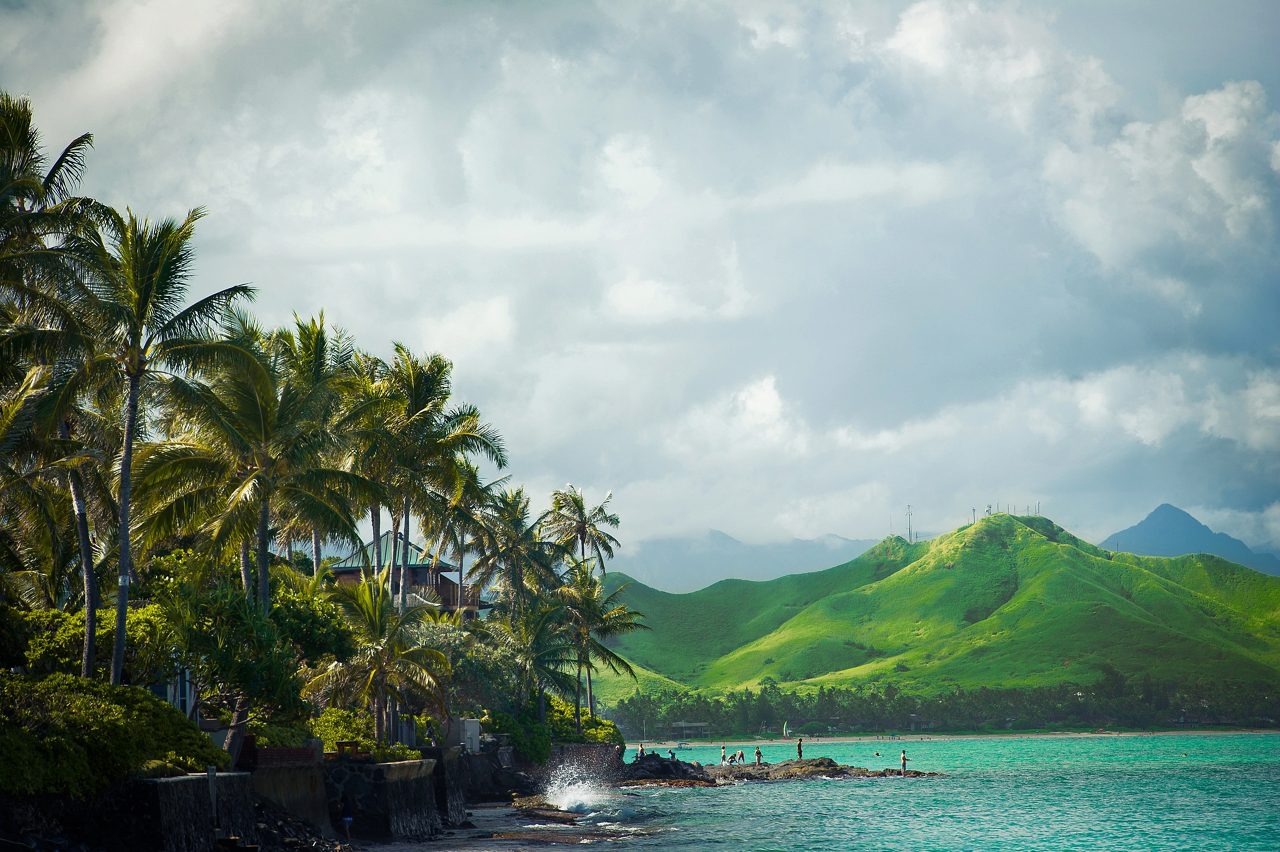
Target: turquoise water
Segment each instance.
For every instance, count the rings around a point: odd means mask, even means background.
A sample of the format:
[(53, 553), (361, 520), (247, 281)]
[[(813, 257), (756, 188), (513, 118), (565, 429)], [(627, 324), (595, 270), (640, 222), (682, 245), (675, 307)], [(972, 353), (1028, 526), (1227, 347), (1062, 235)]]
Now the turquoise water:
[[(782, 850), (1174, 850), (1280, 850), (1280, 733), (1211, 735), (1099, 736), (1060, 738), (1002, 737), (949, 740), (904, 740), (806, 744), (805, 757), (829, 756), (841, 763), (876, 768), (894, 767), (899, 750), (906, 747), (912, 769), (945, 772), (946, 778), (833, 780), (737, 785), (712, 789), (646, 788), (607, 794), (590, 802), (588, 822), (623, 827), (637, 834), (627, 848)], [(678, 751), (680, 759), (719, 762), (717, 745)], [(761, 747), (767, 762), (794, 758), (794, 744)], [(755, 746), (740, 745), (749, 755)]]

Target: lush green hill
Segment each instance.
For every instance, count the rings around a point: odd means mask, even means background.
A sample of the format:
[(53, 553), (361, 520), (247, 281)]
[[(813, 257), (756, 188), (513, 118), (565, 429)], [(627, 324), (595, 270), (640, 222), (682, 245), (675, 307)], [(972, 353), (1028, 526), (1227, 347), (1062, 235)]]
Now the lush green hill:
[[(758, 685), (765, 678), (796, 685), (830, 685), (889, 679), (902, 686), (929, 692), (956, 686), (1024, 686), (1096, 680), (1106, 664), (1127, 674), (1257, 681), (1280, 684), (1280, 580), (1208, 555), (1163, 558), (1112, 553), (1080, 540), (1043, 518), (998, 514), (932, 540), (909, 545), (901, 538), (889, 538), (853, 561), (824, 571), (790, 576), (767, 582), (723, 581), (691, 594), (670, 594), (610, 574), (610, 585), (627, 584), (623, 600), (644, 613), (652, 630), (622, 637), (616, 648), (654, 678), (665, 677), (688, 686), (724, 689)], [(605, 678), (604, 689), (612, 694), (621, 687)]]

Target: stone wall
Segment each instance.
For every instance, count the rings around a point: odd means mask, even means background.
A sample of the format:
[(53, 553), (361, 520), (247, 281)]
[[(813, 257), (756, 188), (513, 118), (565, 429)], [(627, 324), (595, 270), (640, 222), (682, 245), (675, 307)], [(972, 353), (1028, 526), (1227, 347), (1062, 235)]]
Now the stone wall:
[(345, 803), (353, 819), (351, 837), (376, 840), (423, 840), (438, 836), (442, 827), (441, 816), (437, 808), (434, 776), (435, 760), (425, 760), (375, 764), (343, 760), (327, 761), (323, 768), (329, 815), (334, 825), (339, 826)]
[(450, 748), (431, 748), (421, 749), (425, 758), (436, 760), (434, 775), (437, 809), (445, 826), (455, 828), (460, 827), (467, 820), (466, 809), (466, 793), (464, 785), (462, 751), (461, 746)]
[(217, 834), (238, 836), (251, 843), (257, 841), (256, 824), (249, 776), (240, 772), (216, 775), (217, 823), (207, 775), (195, 775), (130, 781), (82, 802), (62, 797), (25, 797), (0, 800), (0, 836), (59, 838), (68, 844), (114, 852), (213, 852)]
[(253, 789), (255, 793), (311, 825), (322, 837), (331, 838), (336, 837), (330, 816), (324, 771), (319, 764), (314, 762), (309, 765), (265, 765), (261, 762), (252, 777)]

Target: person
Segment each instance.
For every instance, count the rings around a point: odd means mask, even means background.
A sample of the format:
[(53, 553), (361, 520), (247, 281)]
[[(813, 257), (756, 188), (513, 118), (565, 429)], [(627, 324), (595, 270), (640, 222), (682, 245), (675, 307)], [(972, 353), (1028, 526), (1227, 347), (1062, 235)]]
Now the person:
[(351, 828), (353, 821), (353, 814), (349, 798), (344, 797), (342, 806), (341, 819), (346, 837), (349, 842), (351, 841)]
[(799, 737), (796, 744), (797, 750), (797, 759), (803, 759), (803, 738)]
[(902, 776), (905, 777), (907, 769), (907, 764), (910, 759), (906, 756), (906, 752), (904, 748), (901, 753), (901, 758)]
[(732, 766), (736, 765), (737, 757), (736, 753), (728, 755), (728, 765)]
[(745, 765), (745, 754), (743, 750), (739, 749), (737, 752), (738, 765)]
[(761, 750), (759, 746), (755, 747), (755, 762), (756, 766), (760, 766), (762, 763), (762, 754)]
[(645, 757), (646, 753), (645, 748), (643, 742), (638, 745), (637, 752), (637, 760)]
[(671, 749), (670, 748), (668, 752), (670, 760), (674, 761), (676, 760), (676, 756), (674, 752), (675, 751)]
[(722, 743), (721, 754), (721, 765), (726, 765), (727, 761), (726, 752), (726, 746)]
[(875, 754), (876, 757), (880, 757), (881, 755), (879, 751), (876, 751)]

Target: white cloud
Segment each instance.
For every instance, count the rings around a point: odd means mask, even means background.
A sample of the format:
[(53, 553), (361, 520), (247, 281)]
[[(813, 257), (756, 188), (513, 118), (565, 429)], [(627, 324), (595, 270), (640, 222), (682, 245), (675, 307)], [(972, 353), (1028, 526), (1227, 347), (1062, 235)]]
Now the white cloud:
[(505, 358), (517, 330), (517, 324), (511, 300), (503, 295), (459, 304), (438, 317), (429, 318), (423, 325), (422, 334), (423, 348), (429, 351), (445, 353), (451, 358), (462, 361), (486, 361)]

